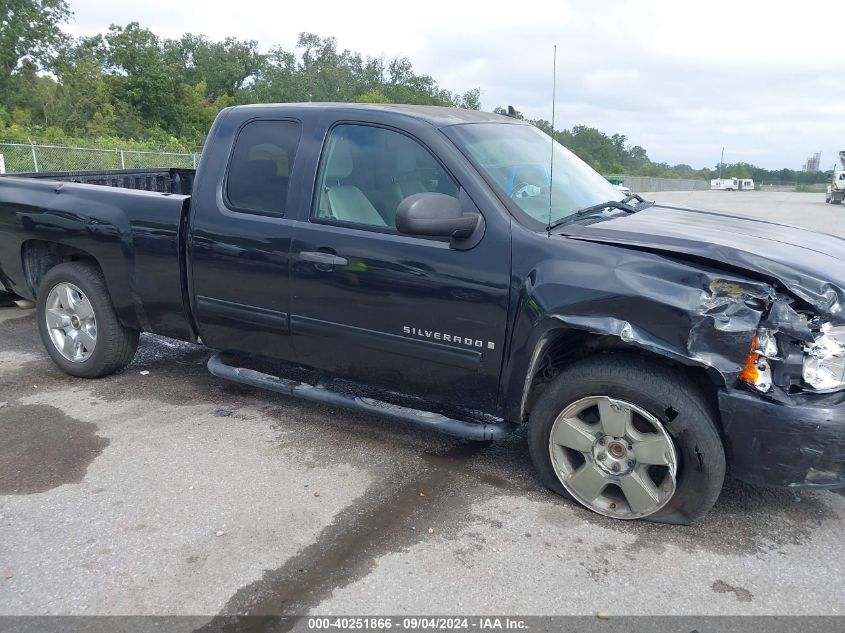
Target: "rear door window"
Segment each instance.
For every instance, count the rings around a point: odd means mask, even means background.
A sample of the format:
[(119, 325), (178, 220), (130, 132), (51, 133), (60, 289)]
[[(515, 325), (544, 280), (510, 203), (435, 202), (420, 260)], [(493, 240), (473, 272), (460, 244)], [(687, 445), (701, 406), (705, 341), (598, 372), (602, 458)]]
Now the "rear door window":
[(286, 211), (289, 179), (301, 134), (300, 123), (293, 121), (254, 121), (246, 124), (240, 131), (235, 142), (228, 172), (225, 190), (228, 206), (238, 211), (267, 215), (284, 216)]

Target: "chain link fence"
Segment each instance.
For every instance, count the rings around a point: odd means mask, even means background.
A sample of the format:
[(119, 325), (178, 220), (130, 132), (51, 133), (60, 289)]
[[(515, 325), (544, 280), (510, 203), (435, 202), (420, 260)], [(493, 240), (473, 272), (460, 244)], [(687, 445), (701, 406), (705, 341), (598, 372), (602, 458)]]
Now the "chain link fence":
[[(0, 143), (0, 166), (5, 166), (5, 173), (51, 172), (62, 171), (97, 171), (115, 169), (181, 168), (196, 168), (201, 152), (185, 153), (158, 151), (117, 149), (104, 149), (49, 145)], [(634, 192), (675, 191), (708, 190), (710, 186), (709, 181), (703, 180), (611, 175), (614, 181), (620, 180)]]
[(46, 145), (0, 143), (0, 164), (5, 165), (5, 172), (9, 174), (16, 173), (65, 171), (91, 171), (115, 169), (176, 168), (196, 168), (200, 153), (182, 153), (158, 151), (111, 149), (102, 149)]
[(660, 178), (656, 177), (634, 176), (610, 175), (607, 179), (620, 180), (623, 182), (624, 186), (630, 188), (634, 192), (689, 191), (698, 190), (710, 190), (710, 184), (709, 180)]

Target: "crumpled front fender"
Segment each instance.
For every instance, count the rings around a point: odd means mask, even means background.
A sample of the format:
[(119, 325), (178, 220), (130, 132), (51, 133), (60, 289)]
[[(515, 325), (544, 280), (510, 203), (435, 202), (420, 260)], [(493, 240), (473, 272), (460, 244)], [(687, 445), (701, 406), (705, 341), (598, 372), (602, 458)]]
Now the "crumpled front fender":
[(760, 323), (777, 296), (773, 285), (714, 268), (641, 251), (604, 247), (595, 244), (579, 253), (577, 263), (560, 259), (544, 261), (528, 274), (520, 289), (511, 345), (511, 355), (503, 376), (506, 387), (505, 411), (508, 419), (522, 419), (531, 383), (545, 351), (559, 336), (575, 332), (611, 337), (631, 347), (642, 349), (686, 365), (701, 367), (719, 378), (723, 385), (732, 386), (741, 372)]

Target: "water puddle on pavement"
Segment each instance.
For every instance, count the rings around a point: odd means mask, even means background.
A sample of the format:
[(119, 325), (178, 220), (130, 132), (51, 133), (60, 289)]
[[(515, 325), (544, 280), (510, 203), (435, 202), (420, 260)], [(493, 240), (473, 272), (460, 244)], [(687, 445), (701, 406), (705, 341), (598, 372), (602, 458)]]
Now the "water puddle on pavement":
[(90, 464), (109, 445), (109, 440), (97, 435), (97, 425), (71, 418), (55, 407), (43, 405), (8, 405), (0, 408), (0, 435), (3, 439), (0, 449), (0, 495), (22, 495), (44, 492), (65, 484), (78, 483), (83, 479)]

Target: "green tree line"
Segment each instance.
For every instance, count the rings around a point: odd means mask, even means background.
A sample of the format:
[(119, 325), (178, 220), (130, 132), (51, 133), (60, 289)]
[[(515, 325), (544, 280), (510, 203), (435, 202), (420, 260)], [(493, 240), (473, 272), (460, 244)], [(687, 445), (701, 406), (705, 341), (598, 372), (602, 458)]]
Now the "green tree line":
[(416, 72), (408, 58), (367, 57), (352, 51), (339, 49), (335, 38), (302, 32), (293, 51), (277, 46), (264, 54), (256, 42), (230, 37), (220, 41), (188, 33), (177, 39), (162, 38), (135, 22), (122, 26), (112, 25), (106, 34), (72, 39), (60, 27), (72, 17), (65, 0), (0, 0), (0, 139), (8, 141), (34, 140), (55, 142), (86, 139), (113, 144), (114, 139), (145, 141), (167, 147), (195, 148), (201, 145), (216, 114), (226, 106), (249, 103), (320, 101), (406, 103), (426, 104), (479, 109), (479, 89), (456, 94), (440, 87), (431, 76)]
[[(649, 159), (646, 149), (629, 143), (625, 135), (617, 133), (610, 135), (588, 126), (577, 125), (569, 129), (553, 130), (550, 122), (543, 119), (527, 119), (517, 110), (513, 115), (522, 120), (528, 120), (571, 150), (600, 173), (607, 175), (628, 175), (709, 180), (717, 178), (720, 172), (719, 165), (697, 169), (687, 164), (670, 165), (664, 162), (654, 162)], [(809, 184), (823, 182), (830, 178), (830, 173), (810, 173), (791, 169), (769, 170), (747, 163), (725, 163), (721, 167), (722, 177), (753, 178), (756, 183), (795, 184)], [(507, 108), (499, 107), (493, 111), (501, 114), (507, 114)]]
[[(162, 38), (136, 22), (111, 26), (105, 34), (71, 39), (61, 27), (73, 18), (66, 0), (0, 0), (0, 142), (27, 142), (80, 145), (94, 147), (192, 151), (201, 146), (216, 114), (226, 106), (251, 103), (319, 101), (422, 104), (481, 109), (480, 88), (454, 93), (439, 86), (433, 77), (417, 72), (406, 57), (373, 57), (339, 48), (335, 38), (302, 32), (292, 50), (277, 46), (264, 53), (255, 41), (229, 37), (219, 41), (188, 33), (177, 39)], [(585, 125), (553, 131), (548, 121), (536, 120), (531, 122), (556, 138), (601, 173), (706, 179), (715, 177), (716, 169), (652, 162), (643, 146), (629, 144), (625, 134), (609, 135)], [(725, 175), (746, 175), (765, 182), (816, 182), (820, 176), (787, 170), (772, 172), (741, 163), (722, 170)]]

